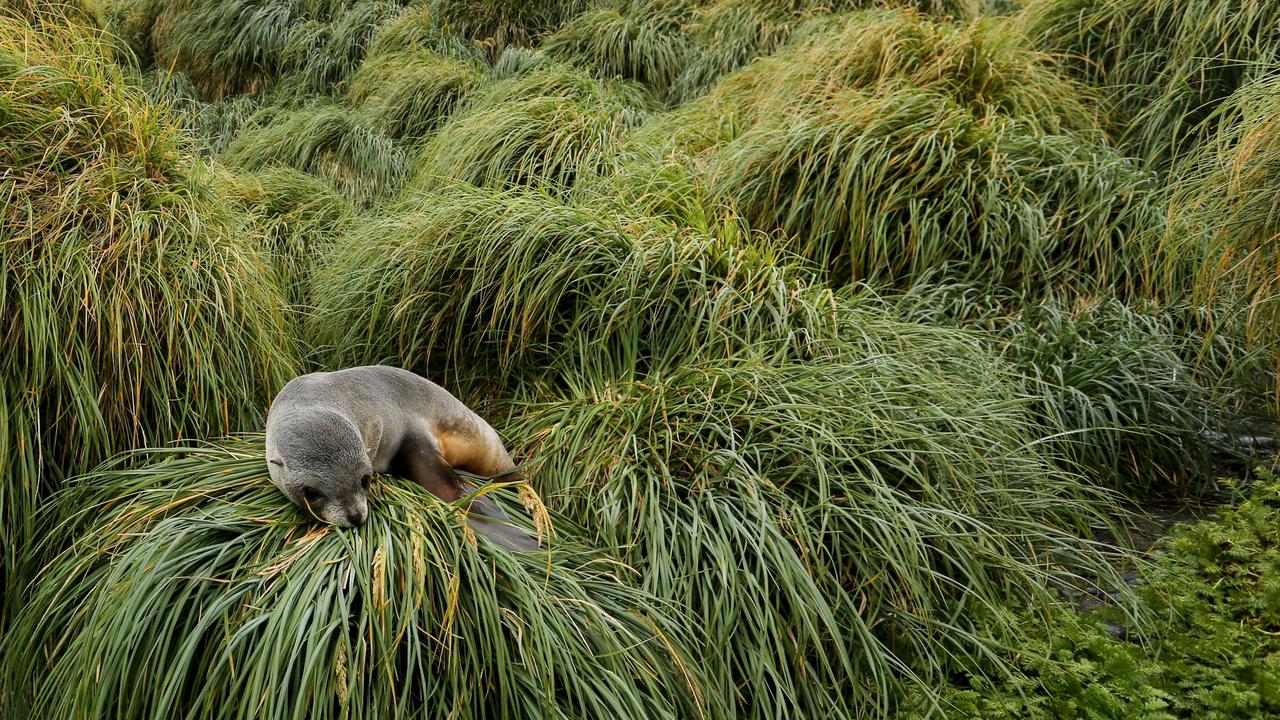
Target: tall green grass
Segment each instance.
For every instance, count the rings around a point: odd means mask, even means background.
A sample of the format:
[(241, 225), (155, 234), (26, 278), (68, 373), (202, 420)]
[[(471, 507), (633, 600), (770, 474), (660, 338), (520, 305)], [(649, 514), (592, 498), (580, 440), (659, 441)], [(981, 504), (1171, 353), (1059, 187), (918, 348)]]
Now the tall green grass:
[(452, 116), (421, 149), (415, 186), (426, 190), (459, 180), (494, 187), (537, 185), (559, 191), (568, 190), (582, 174), (594, 174), (615, 150), (623, 136), (642, 121), (655, 102), (641, 87), (624, 83), (604, 83), (582, 73), (559, 66), (541, 67), (494, 83), (483, 90), (475, 92), (464, 108)]
[(137, 453), (76, 480), (57, 501), (73, 541), (41, 574), (32, 603), (3, 644), (4, 697), (62, 717), (321, 718), (358, 717), (417, 718), (444, 713), (454, 717), (702, 717), (708, 714), (694, 640), (672, 607), (625, 583), (630, 569), (562, 538), (548, 552), (512, 554), (464, 532), (459, 510), (407, 482), (381, 477), (372, 493), (370, 522), (354, 532), (316, 525), (282, 497), (267, 478), (261, 436), (244, 440)]
[(1012, 287), (1078, 284), (1128, 292), (1145, 283), (1153, 252), (1146, 228), (1160, 222), (1153, 177), (1105, 143), (1081, 88), (1058, 74), (1049, 59), (1006, 24), (984, 20), (963, 26), (940, 24), (906, 11), (874, 11), (811, 23), (785, 48), (720, 81), (706, 96), (636, 131), (635, 136), (657, 144), (666, 157), (689, 166), (703, 182), (711, 205), (733, 205), (758, 229), (785, 232), (799, 253), (825, 268), (831, 281), (907, 285), (935, 271), (951, 279), (983, 277), (993, 284)]
[(310, 337), (324, 363), (335, 366), (395, 358), (437, 374), (450, 372), (460, 384), (476, 377), (505, 388), (520, 378), (552, 371), (555, 361), (580, 342), (603, 350), (629, 348), (656, 363), (678, 363), (692, 357), (727, 357), (749, 345), (759, 352), (767, 341), (778, 360), (811, 358), (813, 343), (857, 327), (835, 308), (835, 297), (765, 237), (751, 237), (739, 221), (727, 220), (703, 233), (684, 232), (666, 221), (638, 216), (631, 207), (598, 197), (564, 201), (538, 190), (499, 191), (458, 183), (435, 193), (411, 194), (376, 217), (362, 218), (333, 248), (316, 273), (316, 311)]
[(1147, 199), (1153, 186), (1150, 178), (1104, 144), (1074, 135), (1044, 133), (1014, 117), (977, 117), (946, 95), (909, 87), (887, 95), (848, 91), (832, 97), (828, 104), (761, 120), (711, 156), (706, 173), (710, 193), (731, 202), (757, 227), (778, 229), (793, 237), (798, 252), (824, 266), (832, 282), (910, 283), (937, 269), (954, 279), (979, 278), (1007, 287), (1045, 287), (1064, 283), (1127, 288), (1139, 285), (1150, 250), (1138, 243), (1151, 216)]
[(627, 358), (604, 358), (586, 352), (562, 391), (536, 386), (523, 396), (503, 432), (530, 456), (545, 498), (638, 566), (645, 587), (691, 609), (710, 646), (727, 649), (713, 686), (734, 695), (741, 717), (855, 717), (890, 713), (905, 687), (928, 693), (936, 681), (961, 666), (1001, 672), (985, 660), (994, 649), (1016, 641), (1005, 626), (976, 623), (967, 608), (1006, 604), (1039, 606), (1075, 572), (1116, 582), (1098, 550), (1061, 528), (1094, 524), (1108, 501), (1042, 459), (1023, 403), (999, 366), (962, 335), (890, 323), (870, 314), (860, 317), (863, 335), (814, 362), (777, 364), (761, 359), (694, 362), (657, 372), (629, 375)]
[(594, 7), (568, 21), (559, 31), (547, 38), (541, 47), (548, 55), (589, 68), (602, 77), (633, 80), (660, 92), (666, 91), (691, 62), (691, 50), (681, 26), (690, 13), (690, 8), (680, 3), (633, 2), (612, 6)]
[(775, 0), (715, 0), (694, 5), (694, 11), (683, 24), (684, 34), (689, 37), (690, 59), (672, 86), (671, 95), (676, 102), (684, 102), (699, 96), (721, 78), (784, 46), (796, 31), (807, 24), (826, 24), (834, 13), (891, 6), (911, 8), (937, 16), (965, 20), (977, 15), (977, 3), (967, 0), (928, 0), (879, 3), (862, 0), (838, 0), (834, 2), (779, 2)]
[(1031, 0), (1019, 20), (1043, 49), (1063, 56), (1065, 68), (1110, 94), (1113, 109), (1107, 125), (1122, 147), (1159, 168), (1168, 170), (1176, 159), (1215, 134), (1214, 109), (1254, 75), (1259, 64), (1274, 60), (1280, 41), (1280, 6), (1266, 0), (1199, 0), (1190, 3), (1173, 0), (1103, 0), (1095, 3), (1076, 0)]
[(111, 29), (127, 41), (143, 64), (183, 71), (210, 100), (237, 94), (261, 92), (279, 85), (294, 96), (328, 92), (334, 84), (344, 80), (359, 64), (377, 27), (398, 15), (400, 2), (391, 0), (110, 0), (105, 7)]
[(294, 308), (305, 311), (311, 300), (311, 271), (316, 259), (324, 254), (325, 246), (344, 230), (356, 212), (352, 201), (319, 178), (290, 168), (271, 167), (254, 173), (228, 174), (225, 178), (227, 196), (238, 200), (252, 215), (254, 224), (260, 231), (262, 252), (275, 269), (279, 285)]
[(88, 469), (111, 453), (142, 445), (250, 427), (260, 421), (269, 394), (296, 369), (296, 347), (284, 323), (284, 301), (253, 246), (254, 229), (217, 190), (210, 167), (193, 160), (175, 119), (122, 77), (96, 32), (55, 23), (37, 30), (30, 23), (0, 14), (0, 180), (0, 416), (0, 555), (10, 610), (22, 597), (19, 568), (39, 532), (34, 511), (65, 476)]
[(1111, 500), (1055, 467), (1037, 443), (1036, 428), (1015, 374), (965, 333), (902, 322), (824, 287), (767, 237), (750, 235), (740, 221), (725, 220), (699, 234), (600, 197), (567, 202), (538, 191), (498, 191), (462, 185), (414, 197), (340, 241), (318, 274), (313, 339), (325, 363), (339, 365), (393, 358), (489, 400), (491, 418), (510, 413), (500, 428), (546, 499), (602, 546), (615, 548), (640, 571), (643, 588), (692, 611), (709, 647), (725, 648), (723, 664), (708, 664), (714, 688), (745, 717), (850, 716), (890, 708), (903, 686), (923, 687), (950, 668), (976, 663), (1006, 639), (1001, 628), (968, 626), (960, 609), (973, 603), (1048, 602), (1047, 588), (1075, 572), (1113, 581), (1099, 551), (1060, 528), (1086, 531)]
[(423, 139), (442, 125), (464, 101), (485, 79), (485, 66), (473, 59), (455, 58), (429, 51), (404, 51), (375, 57), (364, 64), (352, 79), (348, 99), (353, 105), (361, 106), (377, 127), (389, 136), (396, 138)]
[[(1165, 240), (1170, 254), (1199, 260), (1190, 266), (1191, 277), (1183, 280), (1198, 303), (1217, 311), (1204, 317), (1201, 329), (1208, 335), (1236, 335), (1261, 352), (1242, 363), (1256, 374), (1269, 378), (1269, 391), (1276, 392), (1276, 377), (1280, 372), (1280, 223), (1280, 209), (1273, 189), (1280, 178), (1280, 125), (1276, 120), (1280, 105), (1280, 79), (1273, 64), (1269, 74), (1238, 90), (1213, 118), (1219, 131), (1184, 168), (1175, 197), (1175, 213)], [(1174, 270), (1186, 270), (1187, 263)]]
[(1213, 488), (1215, 479), (1213, 433), (1234, 433), (1235, 409), (1243, 389), (1221, 376), (1221, 369), (1239, 360), (1237, 348), (1226, 346), (1221, 357), (1202, 345), (1206, 340), (1188, 323), (1188, 306), (1126, 305), (1114, 299), (1084, 298), (1028, 302), (1011, 294), (993, 295), (980, 283), (964, 285), (919, 286), (894, 299), (894, 304), (909, 320), (973, 328), (1023, 376), (1044, 436), (1068, 465), (1088, 475), (1093, 481), (1135, 496), (1197, 494)]
[(328, 101), (319, 102), (293, 110), (269, 110), (254, 116), (254, 124), (243, 129), (222, 156), (229, 164), (251, 170), (275, 167), (288, 167), (322, 178), (356, 202), (366, 205), (399, 189), (410, 170), (408, 150), (357, 112)]
[(490, 58), (495, 58), (509, 47), (527, 47), (535, 45), (569, 18), (581, 11), (587, 5), (586, 0), (529, 0), (522, 2), (509, 2), (505, 0), (429, 0), (426, 7), (434, 22), (446, 32), (470, 39), (485, 49)]

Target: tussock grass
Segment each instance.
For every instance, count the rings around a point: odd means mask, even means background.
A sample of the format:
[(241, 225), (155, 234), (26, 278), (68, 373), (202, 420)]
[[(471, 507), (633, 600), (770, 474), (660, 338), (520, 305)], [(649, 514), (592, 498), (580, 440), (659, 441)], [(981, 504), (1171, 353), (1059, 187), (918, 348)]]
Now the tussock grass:
[(587, 4), (586, 0), (529, 0), (521, 2), (510, 2), (506, 0), (431, 0), (426, 6), (434, 21), (447, 33), (459, 35), (475, 42), (484, 49), (490, 58), (495, 58), (509, 47), (530, 47), (537, 44), (566, 20), (582, 11)]
[(137, 452), (75, 481), (61, 499), (76, 539), (43, 571), (19, 630), (5, 638), (3, 669), (9, 699), (34, 690), (33, 706), (63, 717), (361, 717), (418, 718), (444, 712), (457, 717), (705, 717), (700, 674), (688, 631), (666, 604), (624, 583), (628, 568), (562, 541), (549, 553), (511, 554), (464, 532), (459, 509), (404, 481), (381, 477), (370, 499), (370, 521), (356, 532), (316, 525), (289, 503), (268, 481), (261, 436), (216, 445)]
[(989, 283), (1012, 287), (1043, 287), (1064, 282), (1128, 289), (1142, 283), (1148, 248), (1137, 242), (1151, 218), (1152, 178), (1102, 143), (1083, 135), (1046, 133), (1015, 118), (1000, 115), (979, 117), (946, 95), (910, 87), (890, 93), (843, 92), (822, 105), (762, 119), (711, 155), (706, 172), (709, 195), (731, 201), (756, 227), (782, 230), (794, 237), (798, 251), (824, 266), (832, 282), (910, 283), (936, 270), (951, 278), (985, 278)]
[(145, 67), (152, 66), (179, 70), (187, 74), (208, 99), (221, 99), (234, 94), (263, 92), (279, 82), (291, 94), (324, 93), (352, 72), (360, 62), (378, 25), (399, 15), (398, 3), (383, 0), (114, 0), (106, 7), (111, 29), (127, 40)]
[(623, 4), (619, 7), (601, 7), (593, 8), (573, 18), (541, 45), (542, 50), (551, 56), (586, 68), (605, 78), (618, 78), (636, 81), (660, 92), (665, 92), (692, 60), (689, 44), (680, 27), (689, 10), (677, 4), (636, 2)]
[(273, 167), (289, 167), (320, 177), (357, 202), (367, 204), (379, 197), (391, 194), (398, 190), (409, 170), (406, 150), (393, 139), (368, 123), (360, 113), (324, 101), (295, 110), (270, 110), (254, 119), (259, 125), (244, 129), (223, 155), (228, 163), (251, 170)]
[(403, 9), (399, 14), (380, 25), (372, 38), (367, 55), (367, 61), (383, 56), (425, 51), (462, 59), (481, 61), (486, 59), (484, 49), (473, 41), (445, 31), (434, 19), (432, 8), (415, 3)]
[(1045, 435), (1065, 461), (1098, 482), (1134, 496), (1187, 494), (1207, 490), (1215, 481), (1207, 433), (1227, 430), (1239, 389), (1220, 376), (1220, 369), (1237, 360), (1238, 348), (1205, 349), (1205, 339), (1188, 325), (1192, 310), (1186, 306), (1126, 305), (1114, 299), (1080, 298), (1071, 301), (1049, 298), (1036, 302), (1008, 294), (999, 297), (980, 284), (921, 285), (892, 300), (905, 318), (922, 322), (973, 328), (1023, 375)]
[(801, 254), (825, 267), (832, 281), (909, 284), (934, 271), (954, 279), (980, 275), (999, 285), (1087, 282), (1128, 291), (1147, 281), (1148, 247), (1134, 239), (1160, 219), (1154, 205), (1155, 178), (1107, 145), (1078, 85), (1058, 74), (1047, 56), (1029, 48), (1025, 39), (1005, 25), (983, 21), (960, 27), (937, 23), (908, 10), (862, 12), (807, 25), (786, 48), (724, 79), (705, 97), (659, 117), (635, 131), (609, 187), (640, 183), (674, 163), (689, 166), (703, 189), (702, 213), (726, 205), (735, 207), (756, 228), (787, 233)]
[(1035, 423), (1017, 377), (971, 335), (899, 321), (820, 285), (765, 237), (750, 236), (740, 222), (724, 221), (704, 235), (599, 199), (565, 202), (536, 191), (503, 192), (463, 185), (405, 201), (399, 212), (371, 221), (340, 243), (317, 276), (316, 340), (325, 363), (349, 364), (393, 357), (458, 386), (496, 397), (493, 407), (510, 409), (502, 434), (526, 458), (542, 495), (602, 547), (616, 547), (638, 568), (644, 589), (691, 610), (709, 648), (725, 648), (723, 663), (708, 663), (709, 685), (745, 717), (848, 717), (891, 707), (899, 690), (979, 659), (1004, 640), (1001, 628), (967, 626), (959, 607), (982, 603), (1047, 601), (1046, 588), (1072, 574), (1099, 573), (1103, 583), (1114, 582), (1097, 550), (1063, 530), (1098, 523), (1109, 499), (1058, 469), (1038, 449)]
[(254, 173), (230, 174), (226, 177), (227, 195), (240, 201), (251, 213), (262, 238), (264, 255), (270, 259), (288, 299), (294, 308), (303, 308), (311, 302), (310, 274), (316, 258), (322, 256), (326, 246), (344, 229), (356, 212), (351, 200), (317, 177), (289, 168), (270, 167)]
[(672, 87), (672, 98), (677, 102), (685, 102), (701, 94), (722, 77), (784, 46), (797, 30), (806, 26), (823, 26), (829, 24), (832, 13), (881, 7), (885, 4), (913, 8), (932, 15), (966, 19), (976, 16), (977, 3), (967, 0), (930, 0), (883, 3), (860, 0), (839, 0), (835, 2), (779, 2), (772, 0), (716, 0), (697, 4), (694, 15), (685, 22), (684, 30), (689, 39), (692, 56)]
[(172, 439), (247, 428), (260, 421), (269, 393), (296, 369), (295, 343), (286, 331), (283, 299), (253, 247), (253, 229), (217, 191), (209, 168), (192, 160), (175, 118), (146, 98), (106, 55), (102, 40), (92, 31), (53, 23), (37, 31), (26, 21), (0, 17), (0, 204), (0, 431), (0, 552), (10, 608), (20, 600), (16, 570), (37, 532), (34, 509), (63, 476), (85, 470), (115, 451)]
[(906, 10), (874, 10), (812, 20), (799, 28), (789, 45), (718, 84), (707, 104), (731, 103), (751, 114), (773, 113), (800, 104), (819, 102), (849, 88), (884, 93), (905, 86), (944, 93), (977, 116), (1008, 115), (1047, 131), (1089, 131), (1099, 127), (1093, 100), (1081, 85), (1061, 75), (1050, 56), (1033, 48), (1025, 37), (1007, 22), (982, 19), (962, 25), (939, 22)]
[(695, 361), (653, 373), (628, 374), (628, 354), (586, 349), (560, 392), (540, 386), (518, 399), (512, 421), (503, 428), (537, 467), (542, 496), (637, 566), (645, 587), (690, 609), (709, 646), (727, 649), (711, 687), (734, 690), (740, 717), (857, 717), (887, 713), (906, 686), (925, 691), (957, 666), (984, 665), (985, 654), (1013, 639), (1000, 624), (978, 625), (964, 608), (1005, 604), (1040, 606), (1050, 600), (1046, 590), (1076, 573), (1100, 573), (1104, 585), (1117, 583), (1096, 549), (1060, 528), (1094, 523), (1107, 501), (1036, 453), (1034, 424), (1000, 364), (961, 334), (887, 321), (884, 315), (865, 313), (847, 343), (831, 343), (828, 353), (810, 362), (777, 363), (763, 358)]
[(1188, 3), (1171, 0), (1108, 0), (1084, 3), (1077, 0), (1030, 0), (1020, 20), (1041, 48), (1062, 55), (1069, 70), (1112, 95), (1114, 113), (1108, 127), (1124, 149), (1148, 160), (1153, 166), (1167, 170), (1175, 159), (1215, 133), (1214, 109), (1253, 76), (1258, 65), (1274, 59), (1280, 46), (1280, 5), (1266, 0), (1200, 0)]
[(422, 149), (415, 186), (426, 190), (459, 180), (485, 186), (541, 185), (560, 192), (572, 187), (579, 175), (595, 173), (615, 150), (622, 136), (642, 121), (655, 102), (640, 87), (623, 83), (605, 83), (573, 70), (553, 65), (515, 76), (472, 94), (472, 100), (449, 120)]
[(1205, 384), (1204, 373), (1185, 359), (1190, 350), (1169, 317), (1140, 313), (1114, 300), (1069, 308), (1050, 303), (1026, 307), (1000, 331), (1005, 355), (1033, 381), (1048, 429), (1062, 446), (1064, 455), (1105, 484), (1139, 495), (1201, 490), (1213, 483), (1213, 467), (1204, 434), (1225, 410), (1226, 401)]
[(815, 341), (857, 326), (837, 310), (834, 295), (799, 268), (766, 237), (750, 237), (741, 223), (728, 219), (701, 233), (682, 232), (667, 222), (637, 215), (633, 208), (601, 198), (560, 201), (540, 191), (496, 191), (459, 183), (439, 192), (409, 196), (377, 217), (353, 223), (353, 231), (341, 239), (316, 275), (316, 310), (312, 336), (326, 364), (343, 365), (399, 358), (433, 374), (467, 373), (501, 385), (514, 377), (549, 372), (556, 359), (581, 345), (634, 352), (633, 363), (677, 364), (691, 358), (732, 356), (748, 346), (761, 353), (766, 342), (777, 360), (811, 358)]
[(1246, 346), (1261, 349), (1261, 355), (1243, 363), (1275, 393), (1280, 364), (1280, 210), (1274, 190), (1280, 179), (1280, 77), (1273, 73), (1242, 88), (1222, 107), (1215, 119), (1219, 132), (1184, 169), (1174, 199), (1175, 210), (1165, 242), (1171, 255), (1199, 261), (1174, 268), (1191, 274), (1180, 283), (1188, 288), (1197, 302), (1219, 310), (1203, 319), (1206, 335), (1229, 334), (1242, 338)]
[(393, 138), (423, 138), (439, 127), (485, 79), (485, 67), (475, 60), (460, 59), (425, 51), (405, 51), (375, 57), (364, 63), (351, 81), (348, 98), (352, 104), (360, 105), (380, 130)]

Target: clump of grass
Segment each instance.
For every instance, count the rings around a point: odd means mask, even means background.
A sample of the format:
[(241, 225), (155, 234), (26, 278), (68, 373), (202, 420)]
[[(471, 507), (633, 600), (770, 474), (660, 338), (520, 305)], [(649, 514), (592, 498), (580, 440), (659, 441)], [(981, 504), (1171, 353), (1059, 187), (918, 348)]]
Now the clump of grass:
[(492, 80), (507, 80), (530, 72), (549, 63), (545, 55), (539, 50), (535, 50), (519, 47), (509, 47), (500, 54), (491, 66), (489, 74)]
[(358, 203), (368, 204), (378, 197), (391, 194), (399, 188), (409, 169), (406, 150), (393, 139), (368, 123), (359, 113), (328, 102), (321, 103), (293, 110), (274, 110), (255, 119), (262, 124), (244, 130), (229, 147), (224, 156), (228, 163), (251, 170), (273, 167), (290, 167), (323, 178)]
[[(884, 3), (850, 0), (831, 2), (776, 2), (772, 0), (716, 0), (699, 4), (691, 18), (686, 21), (683, 29), (690, 39), (691, 57), (672, 87), (672, 99), (677, 102), (685, 102), (701, 94), (723, 77), (784, 46), (797, 30), (807, 25), (829, 25), (832, 13), (880, 7)], [(977, 4), (971, 0), (924, 0), (920, 2), (887, 3), (904, 7), (912, 7), (932, 15), (966, 19), (975, 16)], [(856, 46), (846, 45), (841, 50), (848, 50)]]
[(601, 7), (593, 8), (573, 18), (541, 45), (542, 50), (550, 56), (587, 68), (604, 78), (618, 78), (636, 81), (660, 92), (665, 92), (689, 64), (691, 52), (680, 25), (688, 10), (675, 4), (636, 2), (616, 7)]
[(985, 667), (983, 657), (1015, 639), (1004, 625), (977, 621), (965, 608), (1049, 603), (1048, 590), (1075, 574), (1100, 573), (1104, 585), (1117, 583), (1098, 550), (1062, 528), (1094, 524), (1108, 501), (1046, 461), (1034, 450), (1036, 429), (1012, 379), (964, 334), (888, 322), (883, 314), (865, 313), (846, 343), (832, 343), (813, 361), (784, 363), (747, 358), (690, 362), (651, 373), (633, 371), (626, 352), (583, 347), (561, 390), (537, 384), (519, 397), (504, 432), (536, 468), (543, 497), (637, 567), (644, 587), (691, 610), (708, 646), (727, 649), (710, 686), (733, 694), (741, 717), (854, 717), (890, 712), (906, 687), (927, 693), (938, 679), (969, 663)]
[(1247, 345), (1264, 350), (1259, 357), (1245, 363), (1247, 371), (1274, 392), (1280, 361), (1280, 285), (1280, 208), (1273, 190), (1280, 178), (1280, 76), (1272, 74), (1247, 85), (1221, 107), (1214, 120), (1220, 132), (1185, 167), (1175, 193), (1173, 216), (1165, 243), (1171, 256), (1193, 260), (1174, 268), (1188, 275), (1171, 281), (1190, 288), (1195, 300), (1205, 306), (1222, 309), (1203, 318), (1208, 335), (1238, 335)]
[(228, 174), (226, 195), (238, 199), (248, 209), (263, 240), (264, 254), (272, 260), (280, 283), (293, 307), (304, 308), (311, 303), (310, 274), (316, 258), (322, 256), (326, 244), (332, 242), (354, 216), (355, 209), (350, 199), (319, 178), (291, 168), (269, 167), (254, 173)]
[(375, 32), (368, 51), (368, 58), (417, 51), (426, 51), (457, 58), (481, 61), (487, 58), (482, 48), (472, 41), (445, 31), (434, 19), (430, 8), (415, 4), (404, 8), (397, 16), (384, 22)]
[(423, 138), (435, 130), (461, 105), (463, 101), (485, 78), (485, 67), (473, 60), (455, 58), (426, 51), (405, 51), (398, 53), (375, 56), (366, 61), (352, 79), (349, 90), (349, 101), (362, 107), (379, 129), (393, 138)]
[(295, 347), (284, 320), (284, 301), (253, 246), (253, 230), (213, 183), (210, 168), (192, 160), (176, 119), (124, 78), (95, 31), (52, 23), (41, 28), (0, 14), (0, 115), (0, 242), (0, 357), (0, 533), (0, 552), (10, 608), (22, 597), (14, 573), (37, 532), (35, 509), (64, 476), (85, 470), (120, 449), (248, 427), (259, 421), (270, 394), (296, 367)]
[(1166, 170), (1178, 157), (1215, 133), (1214, 109), (1253, 76), (1259, 63), (1271, 61), (1280, 45), (1280, 5), (1264, 0), (1204, 0), (1188, 4), (1171, 0), (1112, 0), (1082, 3), (1077, 0), (1031, 0), (1020, 20), (1040, 47), (1064, 57), (1065, 66), (1081, 78), (1105, 90), (1113, 99), (1109, 128), (1123, 148)]
[(428, 189), (459, 180), (485, 186), (541, 185), (561, 192), (570, 188), (581, 174), (595, 172), (614, 151), (623, 135), (642, 120), (653, 102), (639, 87), (622, 83), (605, 83), (578, 72), (556, 66), (534, 70), (496, 83), (474, 96), (464, 109), (453, 116), (423, 148), (415, 185)]
[(684, 165), (696, 178), (697, 201), (683, 206), (693, 218), (732, 205), (756, 228), (788, 234), (798, 252), (824, 267), (834, 283), (912, 284), (931, 272), (954, 278), (980, 276), (1003, 285), (1074, 283), (1131, 291), (1149, 281), (1150, 227), (1160, 225), (1154, 177), (1107, 145), (1078, 85), (1060, 76), (1047, 58), (1006, 26), (984, 21), (956, 28), (901, 10), (856, 13), (806, 26), (786, 48), (724, 79), (705, 97), (657, 117), (631, 134), (624, 152), (603, 174), (602, 187), (625, 188), (672, 176), (671, 166)]
[(65, 717), (358, 717), (417, 718), (443, 712), (459, 717), (696, 717), (708, 715), (692, 640), (676, 609), (626, 584), (627, 567), (561, 539), (548, 552), (513, 554), (465, 532), (460, 511), (408, 482), (382, 477), (370, 498), (370, 521), (354, 532), (315, 524), (288, 502), (268, 480), (261, 436), (211, 445), (138, 452), (76, 480), (60, 500), (75, 540), (43, 570), (26, 614), (4, 641), (4, 697)]
[[(343, 85), (356, 70), (362, 66), (368, 48), (381, 25), (396, 17), (399, 3), (380, 0), (372, 2), (341, 2), (327, 15), (312, 11), (303, 16), (305, 20), (291, 28), (288, 41), (282, 51), (280, 59), (282, 75), (276, 86), (276, 93), (304, 99), (319, 94), (332, 94), (334, 87)], [(331, 0), (318, 0), (322, 4), (333, 4)]]
[(215, 100), (236, 94), (263, 92), (288, 75), (289, 81), (280, 84), (296, 96), (324, 92), (356, 69), (377, 27), (400, 12), (396, 3), (379, 0), (344, 2), (332, 0), (114, 0), (106, 7), (111, 29), (127, 40), (145, 67), (174, 68), (188, 75), (206, 97)]
[(1193, 339), (1179, 333), (1170, 316), (1142, 313), (1113, 300), (1068, 307), (1053, 302), (1025, 307), (999, 329), (1004, 355), (1026, 374), (1040, 405), (1046, 428), (1067, 458), (1101, 482), (1138, 496), (1203, 490), (1213, 483), (1213, 468), (1206, 436), (1228, 403), (1206, 384), (1204, 371), (1184, 357), (1194, 353)]
[(1047, 133), (1013, 116), (979, 116), (945, 94), (909, 86), (891, 93), (842, 92), (823, 104), (763, 118), (732, 141), (715, 150), (705, 170), (710, 194), (733, 203), (756, 227), (781, 230), (793, 237), (798, 250), (824, 267), (832, 281), (909, 284), (936, 270), (953, 279), (982, 278), (996, 285), (1038, 287), (1066, 283), (1129, 289), (1141, 284), (1149, 250), (1138, 242), (1151, 219), (1152, 178), (1102, 143), (1088, 136)]
[(1099, 125), (1087, 90), (1061, 74), (1050, 56), (1034, 49), (1022, 34), (1005, 22), (984, 19), (961, 25), (939, 22), (905, 10), (875, 10), (810, 21), (799, 28), (789, 45), (718, 84), (707, 105), (732, 103), (747, 112), (771, 113), (808, 102), (816, 102), (852, 88), (881, 94), (906, 86), (942, 92), (977, 116), (1008, 115), (1047, 131), (1094, 131)]
[[(49, 23), (56, 25), (65, 25), (69, 22), (96, 28), (100, 23), (100, 3), (90, 0), (7, 0), (4, 7), (0, 12), (9, 17), (24, 19), (34, 24)], [(112, 45), (111, 38), (104, 38), (102, 42), (104, 51)]]
[(1023, 376), (1029, 396), (1035, 398), (1043, 435), (1070, 468), (1132, 496), (1183, 495), (1208, 490), (1215, 482), (1210, 440), (1215, 433), (1231, 431), (1242, 389), (1222, 378), (1221, 369), (1238, 360), (1242, 351), (1222, 338), (1205, 338), (1193, 326), (1194, 309), (1184, 304), (1164, 306), (1139, 301), (1129, 306), (1113, 298), (1072, 297), (1066, 300), (1052, 296), (1035, 299), (1006, 291), (994, 292), (982, 282), (921, 284), (891, 299), (900, 316), (914, 321), (974, 329)]
[(501, 386), (513, 377), (548, 372), (556, 359), (581, 342), (599, 348), (629, 348), (642, 364), (677, 363), (695, 356), (723, 357), (736, 354), (749, 344), (758, 351), (769, 341), (775, 358), (811, 358), (815, 341), (857, 326), (836, 310), (834, 297), (765, 237), (751, 237), (739, 222), (728, 219), (701, 233), (690, 233), (605, 198), (556, 199), (540, 191), (496, 191), (459, 183), (436, 193), (410, 195), (378, 217), (361, 220), (334, 248), (316, 277), (316, 310), (312, 336), (327, 364), (340, 365), (401, 358), (437, 376), (447, 371), (469, 373)]
[(474, 41), (485, 49), (490, 58), (495, 58), (509, 47), (530, 47), (537, 44), (566, 20), (581, 12), (587, 4), (586, 0), (529, 0), (525, 2), (510, 2), (506, 0), (431, 0), (427, 7), (433, 19), (445, 32), (459, 35)]

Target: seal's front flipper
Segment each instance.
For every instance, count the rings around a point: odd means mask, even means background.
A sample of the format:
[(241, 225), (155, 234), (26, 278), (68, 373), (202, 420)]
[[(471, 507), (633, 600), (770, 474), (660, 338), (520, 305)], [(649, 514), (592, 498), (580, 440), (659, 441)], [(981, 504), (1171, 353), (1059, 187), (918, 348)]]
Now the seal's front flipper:
[(470, 515), (468, 519), (474, 528), (484, 534), (496, 543), (510, 550), (521, 551), (532, 551), (540, 549), (535, 537), (523, 529), (511, 523), (509, 516), (490, 498), (482, 495), (472, 499), (468, 508)]

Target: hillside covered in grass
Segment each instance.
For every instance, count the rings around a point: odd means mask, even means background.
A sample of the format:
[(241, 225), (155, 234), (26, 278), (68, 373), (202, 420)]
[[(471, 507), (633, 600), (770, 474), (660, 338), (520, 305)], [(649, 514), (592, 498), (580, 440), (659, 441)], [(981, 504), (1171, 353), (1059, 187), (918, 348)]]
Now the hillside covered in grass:
[[(1280, 717), (1274, 661), (1273, 481), (1212, 523), (1180, 530), (1154, 565), (1126, 540), (1132, 513), (1147, 503), (1227, 498), (1275, 448), (1280, 360), (1280, 16), (1268, 3), (914, 0), (113, 0), (0, 3), (0, 716), (98, 718), (613, 718)], [(375, 482), (369, 524), (351, 531), (314, 524), (269, 483), (260, 431), (272, 396), (297, 373), (377, 363), (406, 367), (443, 385), (495, 425), (528, 483), (492, 494), (545, 539), (538, 553), (511, 553), (470, 532), (459, 508), (393, 476)]]

